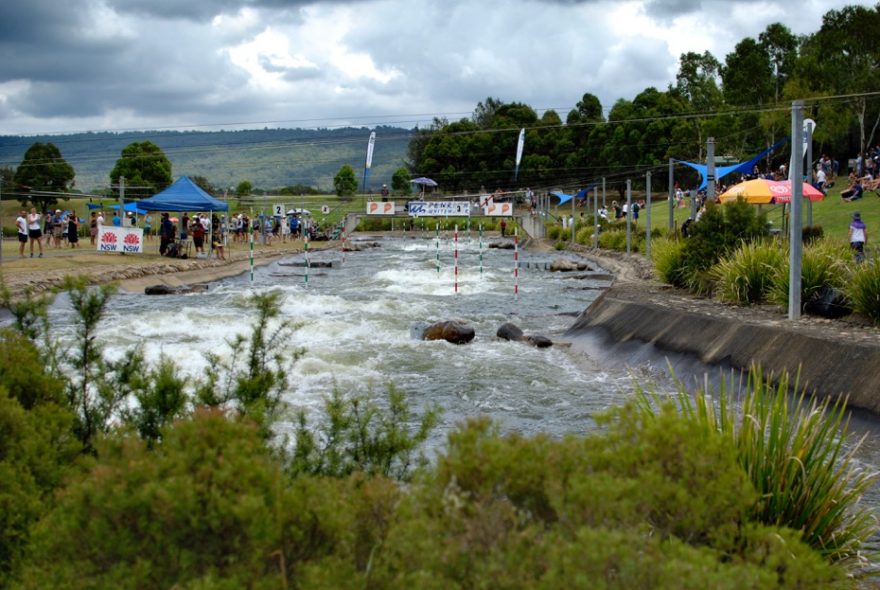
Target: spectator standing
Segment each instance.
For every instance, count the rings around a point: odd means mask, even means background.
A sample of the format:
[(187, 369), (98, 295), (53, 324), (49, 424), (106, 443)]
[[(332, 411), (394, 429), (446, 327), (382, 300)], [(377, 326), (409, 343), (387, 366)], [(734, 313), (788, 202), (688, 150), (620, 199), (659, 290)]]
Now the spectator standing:
[(75, 212), (76, 211), (72, 211), (68, 214), (67, 223), (67, 239), (71, 248), (77, 248), (79, 239), (78, 233), (79, 225), (79, 221)]
[(96, 246), (96, 239), (98, 232), (98, 225), (99, 227), (98, 217), (96, 212), (92, 212), (89, 227), (90, 243), (92, 246)]
[(848, 238), (857, 263), (861, 263), (864, 259), (864, 249), (867, 239), (867, 233), (866, 226), (862, 220), (859, 212), (854, 212), (852, 216), (853, 219), (849, 227)]
[(30, 244), (30, 257), (33, 257), (34, 253), (34, 243), (36, 242), (39, 247), (39, 257), (43, 257), (41, 219), (41, 214), (37, 213), (35, 208), (31, 208), (29, 215), (27, 216), (28, 226), (28, 233)]
[(161, 213), (161, 219), (159, 231), (160, 243), (159, 251), (160, 255), (165, 255), (169, 245), (173, 242), (175, 233), (174, 227), (167, 212)]
[(25, 210), (21, 210), (16, 220), (16, 225), (19, 243), (19, 250), (20, 258), (24, 258), (24, 254), (25, 246), (28, 241), (28, 228), (27, 215)]

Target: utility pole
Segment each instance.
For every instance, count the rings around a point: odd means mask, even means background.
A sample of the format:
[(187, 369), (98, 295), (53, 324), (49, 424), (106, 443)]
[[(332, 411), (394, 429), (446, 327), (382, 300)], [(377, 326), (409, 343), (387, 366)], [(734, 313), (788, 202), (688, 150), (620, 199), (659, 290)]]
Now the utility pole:
[(802, 236), (803, 162), (803, 142), (796, 140), (803, 135), (803, 100), (792, 101), (792, 114), (791, 118), (792, 132), (792, 168), (790, 177), (792, 185), (790, 211), (790, 265), (789, 288), (788, 319), (794, 321), (799, 320), (801, 315), (801, 292)]
[(673, 169), (674, 163), (673, 158), (669, 158), (668, 181), (668, 210), (669, 214), (668, 225), (668, 231), (671, 236), (674, 228), (674, 187), (673, 189), (674, 181)]
[(651, 233), (652, 229), (651, 220), (651, 199), (652, 195), (651, 184), (652, 173), (650, 171), (646, 173), (646, 255), (649, 260), (651, 259)]
[(632, 230), (631, 232), (632, 209), (631, 186), (631, 180), (627, 178), (626, 185), (626, 201), (627, 205), (626, 218), (626, 250), (627, 254), (631, 254), (631, 238)]

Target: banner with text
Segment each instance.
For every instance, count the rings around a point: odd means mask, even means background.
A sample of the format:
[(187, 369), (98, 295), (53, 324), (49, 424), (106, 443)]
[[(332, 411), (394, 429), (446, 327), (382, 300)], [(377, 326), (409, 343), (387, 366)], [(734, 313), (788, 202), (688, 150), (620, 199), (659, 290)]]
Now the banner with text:
[(99, 227), (97, 239), (97, 251), (104, 252), (143, 253), (143, 228), (120, 227), (103, 225)]
[(489, 216), (512, 216), (513, 212), (513, 203), (494, 203), (483, 207), (484, 215)]
[(385, 202), (371, 201), (367, 203), (367, 215), (393, 215), (395, 212), (395, 202)]
[(409, 204), (409, 215), (414, 217), (427, 216), (431, 217), (444, 216), (470, 216), (471, 204), (467, 201), (411, 201)]

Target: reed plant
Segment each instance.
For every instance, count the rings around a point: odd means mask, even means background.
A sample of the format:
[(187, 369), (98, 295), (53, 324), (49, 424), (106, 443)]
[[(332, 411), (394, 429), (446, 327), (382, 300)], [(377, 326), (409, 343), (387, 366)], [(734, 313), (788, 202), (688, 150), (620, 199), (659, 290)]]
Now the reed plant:
[(727, 257), (723, 258), (710, 269), (710, 276), (715, 284), (713, 291), (721, 300), (743, 305), (749, 305), (762, 302), (769, 292), (779, 268), (784, 263), (784, 255), (778, 245), (768, 241), (761, 240), (752, 242), (744, 242)]
[[(817, 240), (805, 246), (803, 251), (801, 281), (801, 301), (807, 302), (824, 287), (829, 287), (840, 290), (845, 286), (848, 273), (847, 263), (851, 256), (849, 249), (842, 243), (825, 238)], [(787, 248), (783, 253), (783, 260), (778, 269), (768, 296), (769, 301), (781, 305), (786, 305), (789, 297), (790, 268)]]
[(684, 248), (684, 242), (680, 240), (662, 238), (653, 242), (651, 255), (655, 274), (662, 282), (684, 288), (687, 284), (687, 271), (682, 253)]
[[(864, 438), (853, 442), (849, 433), (849, 419), (844, 400), (824, 400), (808, 399), (805, 391), (784, 372), (778, 379), (764, 376), (760, 368), (752, 367), (744, 383), (740, 377), (741, 405), (736, 404), (734, 388), (722, 382), (716, 397), (708, 386), (691, 396), (679, 381), (675, 395), (683, 415), (699, 424), (708, 431), (721, 433), (736, 450), (738, 460), (758, 493), (758, 499), (751, 511), (751, 518), (763, 524), (788, 527), (800, 533), (802, 540), (830, 561), (847, 567), (863, 564), (863, 544), (877, 529), (876, 519), (870, 509), (859, 505), (860, 499), (875, 481), (878, 474), (865, 471), (855, 456)], [(637, 386), (638, 410), (646, 415), (655, 415), (660, 404), (658, 395)]]
[(857, 265), (852, 269), (844, 291), (852, 304), (853, 310), (864, 315), (869, 318), (875, 323), (880, 323), (880, 263), (876, 259)]

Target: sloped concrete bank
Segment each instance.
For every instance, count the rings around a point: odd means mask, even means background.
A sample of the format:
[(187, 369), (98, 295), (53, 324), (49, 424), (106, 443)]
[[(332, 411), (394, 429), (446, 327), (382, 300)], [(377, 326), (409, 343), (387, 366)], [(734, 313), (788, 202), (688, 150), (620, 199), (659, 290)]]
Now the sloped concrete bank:
[(803, 330), (796, 324), (790, 328), (780, 321), (746, 321), (720, 313), (714, 314), (688, 309), (684, 306), (663, 304), (644, 296), (644, 287), (629, 284), (610, 288), (584, 312), (566, 334), (570, 339), (584, 334), (597, 334), (607, 337), (613, 343), (637, 342), (650, 343), (662, 351), (697, 356), (702, 363), (710, 365), (723, 364), (746, 370), (754, 363), (760, 364), (766, 373), (780, 374), (784, 370), (794, 375), (800, 368), (801, 383), (819, 397), (849, 398), (849, 404), (880, 416), (880, 342), (870, 339), (826, 334), (819, 330)]

